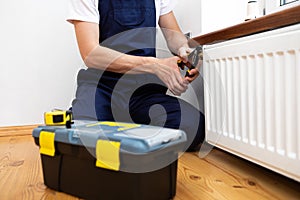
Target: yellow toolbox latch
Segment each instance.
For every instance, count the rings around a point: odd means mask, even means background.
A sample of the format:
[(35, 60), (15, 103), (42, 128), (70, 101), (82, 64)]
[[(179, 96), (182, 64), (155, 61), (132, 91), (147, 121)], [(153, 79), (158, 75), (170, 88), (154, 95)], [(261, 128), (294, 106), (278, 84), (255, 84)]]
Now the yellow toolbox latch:
[(102, 141), (101, 139), (97, 141), (96, 146), (96, 166), (99, 167), (112, 170), (118, 171), (120, 167), (120, 146), (121, 146), (120, 142), (115, 141), (103, 140)]
[(41, 130), (39, 138), (40, 152), (42, 154), (50, 156), (54, 156), (55, 154), (55, 134), (54, 132), (42, 131)]

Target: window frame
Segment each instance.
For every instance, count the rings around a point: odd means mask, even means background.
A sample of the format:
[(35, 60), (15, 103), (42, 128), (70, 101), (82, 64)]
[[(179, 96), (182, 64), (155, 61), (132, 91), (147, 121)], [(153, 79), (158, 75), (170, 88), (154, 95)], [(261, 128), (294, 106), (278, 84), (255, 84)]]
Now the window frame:
[(287, 5), (291, 3), (297, 2), (299, 0), (280, 0), (280, 6), (283, 6)]
[(300, 0), (291, 0), (287, 2), (287, 0), (265, 0), (265, 13), (268, 14), (279, 11), (290, 8), (295, 6), (300, 5)]

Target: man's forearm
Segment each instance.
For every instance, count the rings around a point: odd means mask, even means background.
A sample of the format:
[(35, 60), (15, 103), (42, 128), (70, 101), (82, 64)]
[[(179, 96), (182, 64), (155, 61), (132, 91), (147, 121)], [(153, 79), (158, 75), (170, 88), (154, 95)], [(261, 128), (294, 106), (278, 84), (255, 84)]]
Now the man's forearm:
[(151, 57), (135, 56), (129, 55), (98, 45), (89, 53), (89, 54), (85, 59), (84, 61), (87, 67), (115, 72), (120, 73), (130, 73), (134, 74), (143, 73), (154, 73), (152, 68), (148, 66), (151, 65), (155, 65), (158, 59)]
[(181, 47), (188, 48), (189, 48), (188, 41), (184, 34), (182, 32), (178, 32), (173, 30), (165, 29), (163, 28), (162, 30), (166, 39), (167, 44), (170, 51), (175, 54), (178, 55), (180, 55), (179, 51)]

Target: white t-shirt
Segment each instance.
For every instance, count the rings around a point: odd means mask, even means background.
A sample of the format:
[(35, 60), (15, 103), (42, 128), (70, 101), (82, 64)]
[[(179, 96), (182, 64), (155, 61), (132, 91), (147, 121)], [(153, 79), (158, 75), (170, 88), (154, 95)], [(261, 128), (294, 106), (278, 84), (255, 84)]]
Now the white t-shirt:
[[(98, 9), (98, 0), (70, 0), (69, 9), (69, 15), (68, 13), (67, 21), (71, 22), (72, 24), (72, 20), (77, 20), (91, 22), (99, 24), (100, 16)], [(156, 26), (158, 26), (159, 15), (160, 16), (166, 14), (172, 11), (177, 1), (175, 0), (155, 0), (156, 14)]]

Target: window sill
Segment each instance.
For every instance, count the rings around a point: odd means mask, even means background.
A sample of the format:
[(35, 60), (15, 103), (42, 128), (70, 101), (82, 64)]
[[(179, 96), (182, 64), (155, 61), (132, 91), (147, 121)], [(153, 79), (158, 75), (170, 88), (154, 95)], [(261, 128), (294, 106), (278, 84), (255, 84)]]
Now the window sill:
[(263, 16), (256, 19), (251, 20), (226, 28), (196, 37), (191, 40), (190, 46), (211, 44), (228, 40), (245, 36), (274, 29), (296, 24), (300, 22), (300, 6), (297, 6), (281, 11)]

